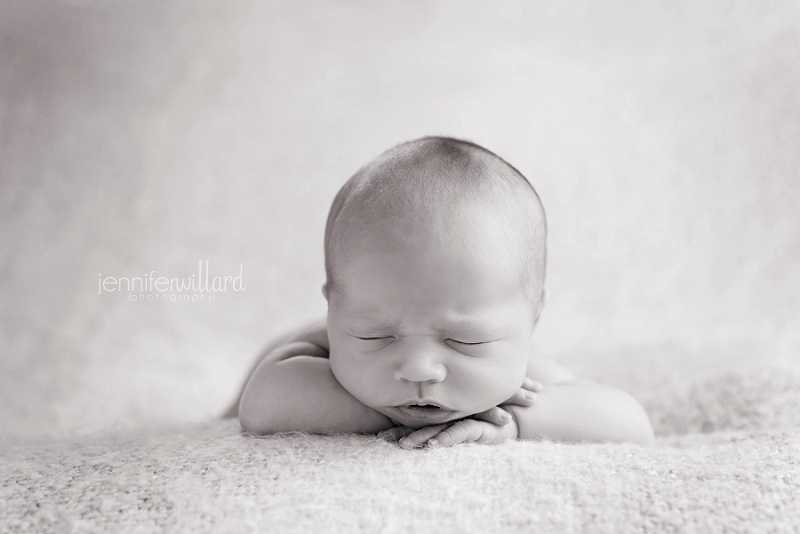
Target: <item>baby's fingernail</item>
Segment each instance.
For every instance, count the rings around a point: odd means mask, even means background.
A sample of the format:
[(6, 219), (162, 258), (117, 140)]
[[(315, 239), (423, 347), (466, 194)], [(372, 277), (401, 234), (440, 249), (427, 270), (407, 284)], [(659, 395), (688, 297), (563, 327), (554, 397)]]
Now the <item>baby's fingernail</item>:
[(526, 392), (525, 395), (524, 395), (527, 400), (531, 401), (535, 400), (535, 394), (530, 392)]
[(411, 449), (416, 447), (410, 442), (410, 441), (405, 438), (401, 438), (398, 442), (400, 446), (401, 447), (405, 449)]
[(500, 418), (504, 420), (508, 420), (510, 417), (510, 416), (507, 412), (503, 412), (500, 414)]
[(436, 447), (438, 444), (438, 440), (434, 439), (431, 439), (427, 441), (428, 447)]

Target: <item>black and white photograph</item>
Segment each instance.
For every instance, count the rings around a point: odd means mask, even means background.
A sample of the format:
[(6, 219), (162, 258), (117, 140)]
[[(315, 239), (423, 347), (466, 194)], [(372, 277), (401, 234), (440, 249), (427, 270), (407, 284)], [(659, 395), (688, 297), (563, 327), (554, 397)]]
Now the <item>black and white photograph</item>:
[(401, 0), (380, 1), (0, 0), (0, 532), (9, 533), (714, 533), (796, 533), (800, 527), (800, 2), (777, 1)]

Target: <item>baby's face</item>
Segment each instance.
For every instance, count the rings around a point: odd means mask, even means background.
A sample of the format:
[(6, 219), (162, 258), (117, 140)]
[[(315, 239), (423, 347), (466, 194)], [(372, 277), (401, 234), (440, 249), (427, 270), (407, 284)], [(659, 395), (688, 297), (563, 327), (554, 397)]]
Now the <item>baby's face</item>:
[(519, 253), (511, 256), (487, 236), (481, 240), (465, 243), (453, 238), (426, 245), (387, 245), (385, 241), (374, 239), (342, 262), (337, 271), (337, 289), (329, 295), (328, 328), (331, 368), (338, 381), (358, 400), (400, 424), (415, 428), (457, 419), (487, 410), (507, 400), (521, 385), (525, 377), (535, 319), (534, 308), (521, 286)]

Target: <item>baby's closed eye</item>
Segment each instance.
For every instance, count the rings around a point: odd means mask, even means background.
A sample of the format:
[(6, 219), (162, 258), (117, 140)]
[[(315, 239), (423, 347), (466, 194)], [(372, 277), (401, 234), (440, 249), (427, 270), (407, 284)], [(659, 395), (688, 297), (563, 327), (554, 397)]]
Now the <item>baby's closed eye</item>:
[(462, 354), (470, 356), (488, 356), (498, 352), (493, 348), (497, 347), (495, 340), (475, 338), (462, 339), (446, 338), (443, 342), (453, 350)]
[(493, 341), (463, 341), (450, 338), (446, 339), (446, 341), (448, 341), (462, 345), (472, 346), (473, 345), (481, 345), (490, 343)]

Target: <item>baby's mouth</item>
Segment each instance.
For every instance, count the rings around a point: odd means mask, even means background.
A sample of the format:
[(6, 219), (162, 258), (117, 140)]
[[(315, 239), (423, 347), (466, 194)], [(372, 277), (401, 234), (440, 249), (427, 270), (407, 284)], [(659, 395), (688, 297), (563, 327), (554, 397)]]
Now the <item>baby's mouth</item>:
[(436, 411), (442, 409), (440, 406), (432, 404), (409, 404), (403, 407), (411, 409), (429, 411)]

